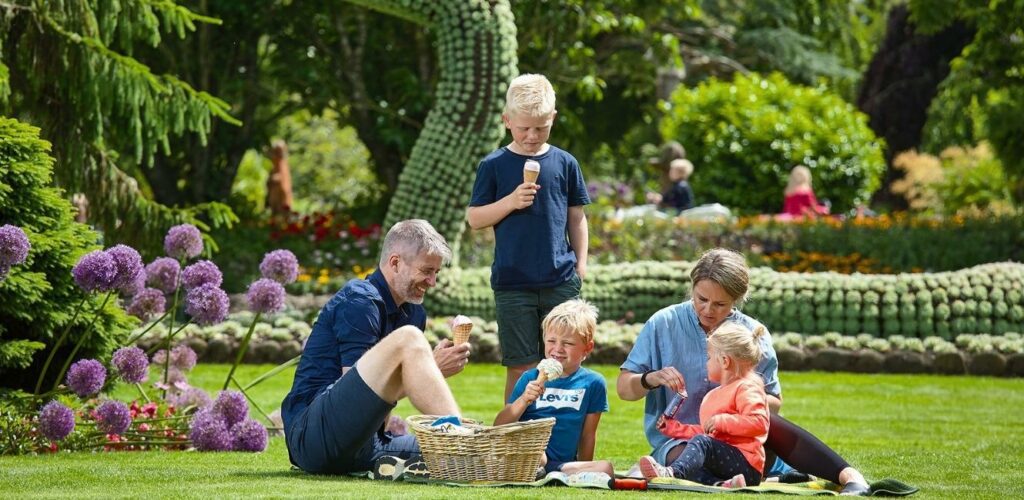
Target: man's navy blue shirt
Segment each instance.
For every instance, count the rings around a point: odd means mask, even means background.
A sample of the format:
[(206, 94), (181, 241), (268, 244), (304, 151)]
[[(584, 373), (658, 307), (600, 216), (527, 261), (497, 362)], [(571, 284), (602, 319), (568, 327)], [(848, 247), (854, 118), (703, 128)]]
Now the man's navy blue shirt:
[(407, 303), (397, 307), (384, 276), (379, 269), (364, 280), (358, 279), (350, 281), (323, 307), (308, 339), (296, 372), (292, 389), (282, 403), (282, 416), (286, 432), (290, 427), (290, 423), (324, 390), (342, 376), (342, 367), (352, 367), (358, 359), (384, 337), (402, 326), (413, 325), (424, 330), (426, 321), (426, 312), (422, 305)]
[(471, 207), (483, 206), (496, 202), (514, 191), (523, 181), (523, 167), (526, 160), (533, 159), (542, 165), (537, 182), (540, 187), (531, 206), (513, 211), (495, 225), (495, 258), (492, 266), (491, 285), (494, 290), (519, 290), (555, 287), (571, 279), (575, 271), (576, 257), (568, 241), (568, 208), (590, 204), (589, 194), (578, 162), (570, 153), (551, 145), (545, 154), (532, 157), (519, 155), (503, 147), (484, 158), (479, 165), (470, 203)]

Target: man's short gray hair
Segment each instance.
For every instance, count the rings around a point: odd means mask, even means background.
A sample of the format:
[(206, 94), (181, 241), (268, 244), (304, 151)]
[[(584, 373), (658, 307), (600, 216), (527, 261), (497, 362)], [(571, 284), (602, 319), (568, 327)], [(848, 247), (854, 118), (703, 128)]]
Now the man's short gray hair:
[(438, 233), (428, 221), (419, 218), (397, 222), (386, 234), (382, 247), (379, 266), (384, 268), (390, 255), (398, 253), (403, 259), (412, 260), (422, 254), (441, 257), (445, 265), (452, 259), (452, 252), (444, 237)]

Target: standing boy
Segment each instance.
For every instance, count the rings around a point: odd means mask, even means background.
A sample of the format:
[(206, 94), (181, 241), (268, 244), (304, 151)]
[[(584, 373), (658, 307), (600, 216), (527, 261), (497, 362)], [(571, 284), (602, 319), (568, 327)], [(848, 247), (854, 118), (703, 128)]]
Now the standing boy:
[[(496, 244), (490, 285), (494, 288), (502, 363), (507, 367), (505, 401), (522, 374), (535, 366), (543, 357), (541, 321), (555, 305), (579, 296), (582, 282), (585, 277), (588, 248), (588, 229), (583, 207), (590, 201), (579, 164), (571, 154), (547, 143), (555, 116), (555, 93), (549, 81), (542, 75), (526, 74), (513, 79), (508, 89), (503, 120), (512, 135), (512, 142), (483, 158), (479, 166), (468, 213), (469, 224), (474, 230), (494, 226)], [(524, 165), (528, 159), (540, 163), (539, 177), (534, 181), (524, 180)]]

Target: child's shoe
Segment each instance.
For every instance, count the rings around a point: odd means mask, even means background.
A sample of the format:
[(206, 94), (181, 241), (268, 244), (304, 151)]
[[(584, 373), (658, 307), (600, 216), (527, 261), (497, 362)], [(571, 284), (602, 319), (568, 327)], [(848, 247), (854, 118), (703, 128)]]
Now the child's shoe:
[(644, 478), (649, 480), (658, 477), (674, 477), (674, 474), (671, 468), (660, 464), (651, 456), (644, 456), (639, 459), (639, 465), (640, 471)]
[(734, 476), (734, 477), (719, 484), (720, 487), (733, 489), (734, 488), (743, 488), (747, 486), (745, 478), (742, 474), (738, 474)]

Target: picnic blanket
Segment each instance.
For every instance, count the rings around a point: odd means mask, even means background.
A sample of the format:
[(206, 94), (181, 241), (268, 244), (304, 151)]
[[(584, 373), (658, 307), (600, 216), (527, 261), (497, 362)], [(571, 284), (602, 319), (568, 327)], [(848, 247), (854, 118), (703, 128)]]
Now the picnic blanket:
[[(769, 482), (754, 486), (732, 489), (710, 486), (682, 479), (668, 478), (656, 478), (646, 483), (646, 489), (657, 490), (676, 490), (707, 493), (768, 493), (807, 496), (819, 495), (834, 496), (839, 494), (840, 486), (825, 480), (818, 480), (800, 483), (787, 483)], [(405, 481), (420, 483), (472, 488), (515, 487), (566, 486), (584, 488), (613, 489), (613, 485), (606, 480), (594, 480), (595, 475), (590, 473), (567, 475), (560, 472), (552, 472), (537, 481), (525, 483), (521, 482), (482, 481), (462, 482), (422, 479), (409, 476), (402, 477)], [(871, 496), (907, 496), (917, 492), (918, 488), (894, 479), (883, 479), (871, 483)]]

